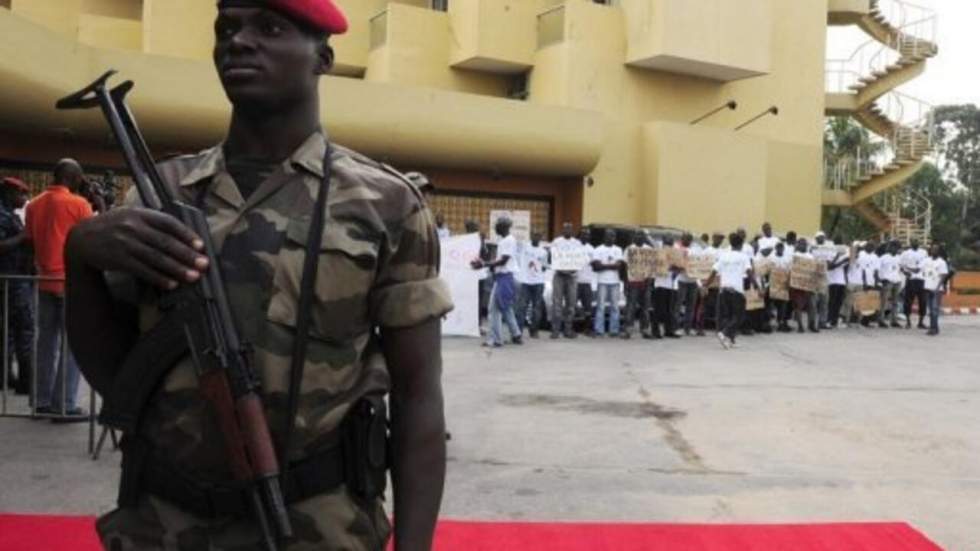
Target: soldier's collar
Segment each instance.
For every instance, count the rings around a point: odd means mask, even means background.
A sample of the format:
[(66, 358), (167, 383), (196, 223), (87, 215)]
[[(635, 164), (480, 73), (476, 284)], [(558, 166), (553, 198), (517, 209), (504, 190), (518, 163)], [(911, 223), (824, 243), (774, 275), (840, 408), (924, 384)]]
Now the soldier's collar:
[[(294, 152), (288, 159), (287, 163), (293, 167), (300, 168), (319, 178), (323, 178), (323, 159), (328, 138), (322, 129), (318, 129), (309, 136)], [(226, 171), (224, 153), (224, 142), (201, 153), (201, 159), (197, 166), (183, 177), (180, 182), (181, 187), (191, 186)]]
[(294, 166), (305, 170), (318, 178), (323, 178), (323, 160), (328, 141), (329, 140), (324, 130), (320, 129), (310, 135), (298, 149), (289, 157), (289, 163)]

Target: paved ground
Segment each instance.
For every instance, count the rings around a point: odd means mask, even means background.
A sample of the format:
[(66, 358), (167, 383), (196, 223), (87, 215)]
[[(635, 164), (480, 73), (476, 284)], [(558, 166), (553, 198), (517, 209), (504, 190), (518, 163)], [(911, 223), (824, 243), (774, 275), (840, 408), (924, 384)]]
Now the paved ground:
[[(908, 520), (947, 549), (980, 549), (980, 337), (980, 318), (947, 318), (944, 336), (930, 340), (918, 332), (860, 330), (814, 335), (747, 338), (740, 349), (725, 353), (714, 340), (692, 338), (670, 343), (614, 340), (541, 341), (490, 352), (473, 340), (451, 339), (445, 342), (447, 408), (452, 435), (445, 516), (470, 519), (679, 521), (698, 522), (787, 522)], [(0, 421), (0, 511), (99, 513), (112, 504), (118, 455), (110, 454), (96, 463), (86, 459), (87, 428), (13, 419)]]

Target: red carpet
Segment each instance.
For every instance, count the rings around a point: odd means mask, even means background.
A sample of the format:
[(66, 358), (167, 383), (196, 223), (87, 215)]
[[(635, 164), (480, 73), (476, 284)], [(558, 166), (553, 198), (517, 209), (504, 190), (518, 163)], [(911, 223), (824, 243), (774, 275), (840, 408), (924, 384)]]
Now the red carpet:
[[(705, 525), (518, 523), (485, 523), (446, 521), (439, 524), (436, 551), (659, 551), (663, 550), (706, 551), (933, 551), (942, 549), (905, 523), (857, 523), (810, 525)], [(101, 551), (94, 534), (92, 518), (18, 515), (0, 515), (0, 551)]]

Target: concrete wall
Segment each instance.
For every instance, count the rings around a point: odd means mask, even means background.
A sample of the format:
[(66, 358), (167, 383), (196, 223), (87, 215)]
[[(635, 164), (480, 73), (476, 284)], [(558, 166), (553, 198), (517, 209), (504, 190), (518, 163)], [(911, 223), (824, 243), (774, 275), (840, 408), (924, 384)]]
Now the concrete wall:
[(210, 60), (214, 39), (213, 29), (216, 12), (216, 2), (196, 0), (143, 0), (143, 47), (145, 52), (151, 54), (201, 60)]
[(105, 48), (112, 48), (141, 51), (143, 46), (143, 39), (142, 24), (140, 20), (135, 19), (89, 14), (79, 15), (78, 24), (78, 41), (84, 44)]
[[(745, 215), (739, 224), (754, 224), (765, 217), (781, 230), (816, 231), (820, 219), (825, 46), (828, 0), (787, 1), (777, 0), (624, 0), (615, 7), (584, 0), (453, 0), (448, 13), (428, 10), (428, 1), (339, 0), (351, 20), (351, 33), (331, 39), (337, 52), (338, 74), (365, 79), (326, 79), (324, 112), (332, 132), (365, 151), (410, 165), (472, 170), (511, 171), (592, 178), (594, 185), (583, 189), (583, 221), (655, 224), (689, 220), (694, 215), (682, 199), (689, 179), (698, 179), (691, 158), (666, 155), (660, 150), (655, 123), (685, 123), (734, 98), (740, 104), (737, 112), (724, 111), (700, 124), (717, 134), (687, 135), (687, 150), (698, 152), (703, 165), (732, 163), (731, 170), (702, 167), (708, 180), (728, 177), (730, 189), (739, 190), (723, 207)], [(0, 61), (5, 81), (24, 80), (26, 90), (67, 91), (94, 77), (103, 66), (120, 66), (140, 76), (141, 91), (153, 87), (151, 102), (140, 91), (151, 139), (166, 146), (194, 145), (222, 135), (228, 109), (210, 65), (215, 7), (211, 0), (143, 0), (141, 33), (143, 55), (115, 59), (76, 50), (77, 40), (105, 47), (130, 49), (137, 28), (112, 33), (115, 44), (100, 38), (100, 29), (135, 21), (122, 0), (11, 0), (13, 15), (44, 25), (67, 40), (56, 45), (39, 32), (0, 34), (0, 42), (25, 42), (4, 50), (32, 52), (27, 59)], [(690, 65), (699, 63), (767, 74), (730, 82), (686, 75), (683, 68), (652, 68), (627, 64), (639, 51), (665, 47)], [(765, 167), (749, 175), (740, 161), (717, 149), (734, 127), (775, 104), (780, 110), (779, 117), (765, 117), (731, 139), (765, 142)], [(537, 49), (538, 14), (553, 5), (565, 5), (558, 43)], [(38, 114), (22, 122), (41, 129), (79, 126), (79, 136), (97, 127), (90, 119)], [(0, 122), (7, 124), (21, 116), (15, 106), (34, 105), (40, 98), (14, 94), (15, 84), (3, 93)], [(531, 65), (527, 102), (504, 99), (525, 65)], [(384, 11), (388, 20), (384, 44), (370, 49), (370, 18)], [(33, 75), (30, 68), (40, 65), (73, 67), (59, 76)], [(753, 153), (750, 164), (757, 167), (759, 156)], [(703, 216), (723, 216), (709, 210)]]
[(653, 211), (659, 224), (690, 229), (696, 232), (729, 231), (739, 226), (758, 228), (766, 220), (766, 202), (756, 199), (766, 196), (766, 176), (770, 143), (759, 137), (734, 133), (721, 129), (666, 122), (655, 122), (643, 126), (643, 154), (646, 164), (645, 176), (649, 185), (643, 203), (646, 209)]
[(772, 0), (700, 0), (696, 2), (685, 0), (623, 0), (622, 8), (626, 15), (628, 44), (627, 59), (629, 63), (650, 68), (657, 68), (726, 81), (769, 73), (772, 52), (770, 37), (773, 21)]

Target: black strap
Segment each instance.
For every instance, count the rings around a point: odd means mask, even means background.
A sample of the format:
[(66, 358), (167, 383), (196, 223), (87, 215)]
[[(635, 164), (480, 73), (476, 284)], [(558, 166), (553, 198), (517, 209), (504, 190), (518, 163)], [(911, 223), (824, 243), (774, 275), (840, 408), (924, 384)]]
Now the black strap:
[(293, 343), (288, 394), (286, 424), (282, 446), (280, 453), (280, 463), (283, 467), (284, 478), (288, 480), (288, 454), (291, 443), (298, 411), (300, 389), (304, 371), (308, 342), (308, 333), (312, 315), (315, 287), (319, 264), (319, 255), (325, 223), (325, 211), (332, 173), (331, 160), (332, 146), (326, 141), (323, 163), (323, 181), (318, 192), (312, 214), (303, 267), (296, 323), (296, 333)]

